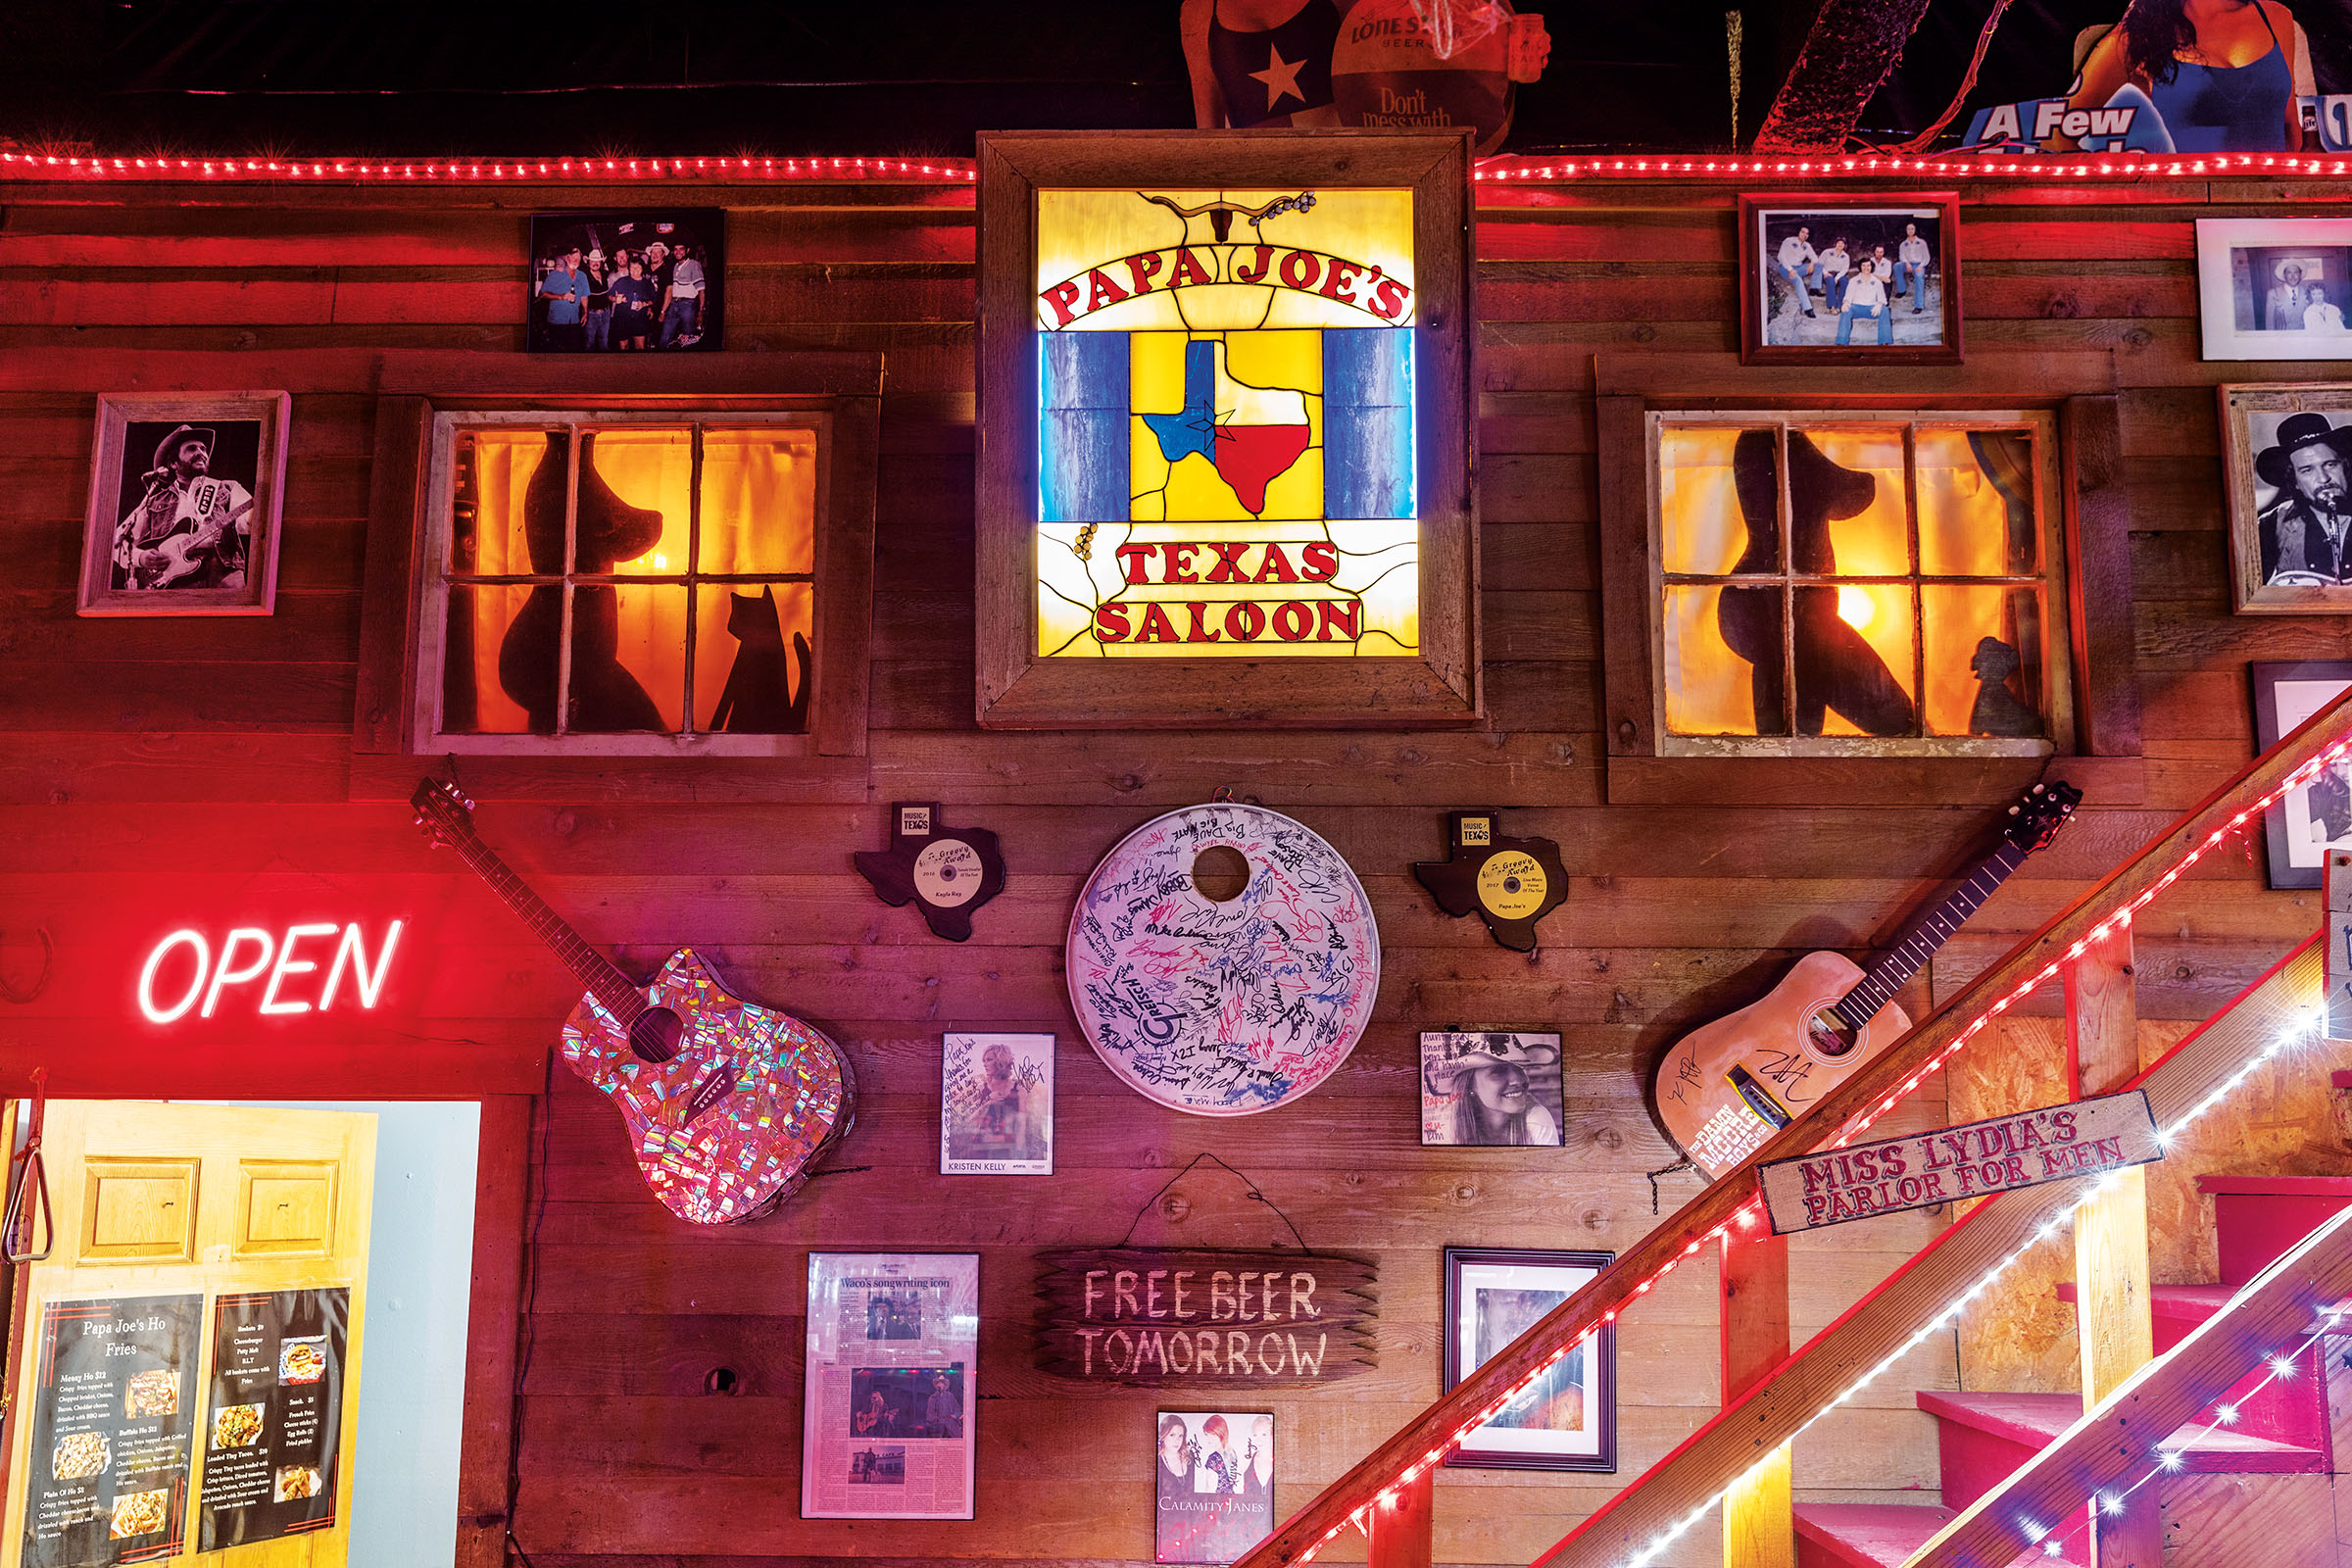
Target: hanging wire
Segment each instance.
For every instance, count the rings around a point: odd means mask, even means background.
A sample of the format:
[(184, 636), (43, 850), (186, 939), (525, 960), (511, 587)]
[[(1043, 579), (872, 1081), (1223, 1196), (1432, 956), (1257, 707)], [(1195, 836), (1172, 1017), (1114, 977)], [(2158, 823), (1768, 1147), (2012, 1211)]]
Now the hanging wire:
[(1288, 1228), (1302, 1253), (1317, 1255), (1286, 1212), (1262, 1192), (1250, 1178), (1211, 1152), (1204, 1152), (1198, 1154), (1140, 1205), (1118, 1245), (1123, 1248), (1130, 1244), (1135, 1230), (1146, 1214), (1175, 1185), (1204, 1161), (1213, 1163), (1241, 1183), (1246, 1197), (1266, 1205)]

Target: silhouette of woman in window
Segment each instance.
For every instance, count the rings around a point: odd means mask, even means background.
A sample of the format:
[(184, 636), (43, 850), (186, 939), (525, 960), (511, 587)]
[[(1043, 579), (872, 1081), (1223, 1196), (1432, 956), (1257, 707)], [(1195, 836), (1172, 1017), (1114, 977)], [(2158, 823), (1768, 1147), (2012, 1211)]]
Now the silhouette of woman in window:
[[(1792, 591), (1795, 728), (1802, 735), (1821, 735), (1828, 711), (1835, 711), (1871, 736), (1909, 735), (1915, 723), (1912, 701), (1870, 644), (1839, 616), (1837, 587), (1798, 585)], [(1829, 460), (1801, 431), (1788, 435), (1790, 534), (1789, 572), (1799, 578), (1830, 576), (1837, 569), (1830, 523), (1863, 514), (1876, 497), (1876, 479)], [(1756, 734), (1787, 734), (1781, 587), (1725, 587), (1719, 600), (1718, 622), (1725, 645), (1751, 664)], [(1739, 435), (1734, 452), (1734, 481), (1748, 540), (1733, 573), (1770, 575), (1780, 573), (1778, 483), (1773, 431), (1751, 430)]]

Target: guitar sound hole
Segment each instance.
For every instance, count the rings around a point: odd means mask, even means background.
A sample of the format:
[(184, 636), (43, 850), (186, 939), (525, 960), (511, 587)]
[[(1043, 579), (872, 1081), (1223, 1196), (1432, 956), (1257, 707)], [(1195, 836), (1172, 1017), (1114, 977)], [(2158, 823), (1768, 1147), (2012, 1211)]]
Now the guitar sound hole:
[(629, 1028), (631, 1050), (642, 1060), (652, 1064), (665, 1062), (678, 1054), (683, 1031), (683, 1022), (674, 1011), (663, 1006), (647, 1009)]
[(1843, 1022), (1834, 1011), (1823, 1009), (1813, 1014), (1808, 1023), (1809, 1046), (1816, 1054), (1825, 1058), (1836, 1059), (1849, 1054), (1858, 1044), (1858, 1033)]

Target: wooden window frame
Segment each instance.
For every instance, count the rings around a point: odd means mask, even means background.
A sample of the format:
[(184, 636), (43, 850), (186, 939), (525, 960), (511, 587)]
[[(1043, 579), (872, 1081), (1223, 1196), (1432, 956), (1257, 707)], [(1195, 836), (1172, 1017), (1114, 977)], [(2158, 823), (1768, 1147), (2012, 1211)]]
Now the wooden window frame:
[(830, 353), (536, 362), (474, 354), (387, 355), (377, 415), (355, 729), (355, 794), (405, 793), (414, 782), (411, 759), (450, 749), (440, 738), (420, 753), (422, 681), (438, 672), (424, 657), (423, 618), (432, 602), (426, 570), (438, 509), (435, 431), (449, 414), (577, 415), (694, 420), (786, 416), (821, 429), (815, 551), (814, 692), (806, 734), (759, 737), (749, 746), (628, 736), (539, 737), (468, 736), (463, 751), (510, 771), (527, 769), (539, 779), (589, 785), (615, 763), (664, 768), (763, 768), (784, 780), (840, 771), (832, 759), (862, 759), (866, 750), (880, 373), (879, 355)]
[[(1437, 727), (1473, 725), (1483, 717), (1472, 416), (1470, 133), (1321, 130), (1310, 132), (1030, 132), (982, 135), (978, 148), (980, 223), (977, 495), (976, 717), (983, 728)], [(1410, 187), (1414, 194), (1420, 654), (1411, 657), (1054, 660), (1037, 653), (1035, 550), (1038, 469), (1038, 411), (1035, 193), (1039, 188), (1271, 186)]]
[[(1658, 754), (1665, 757), (1929, 759), (2048, 758), (2059, 754), (2074, 733), (2068, 572), (2056, 463), (2057, 420), (2048, 411), (1995, 409), (1964, 411), (1779, 409), (1651, 410), (1644, 415), (1644, 444), (1648, 456), (1646, 554), (1649, 568), (1645, 602), (1653, 675), (1653, 724)], [(1788, 733), (1710, 735), (1669, 733), (1664, 722), (1663, 598), (1671, 575), (1663, 570), (1663, 516), (1658, 456), (1661, 433), (1668, 426), (1774, 427), (1782, 432), (1782, 502), (1787, 503), (1786, 434), (1788, 430), (1893, 426), (1912, 433), (1920, 428), (2030, 428), (2034, 445), (2035, 526), (2041, 565), (2034, 572), (1947, 580), (1917, 569), (1901, 574), (1839, 574), (1814, 580), (1788, 567), (1765, 575), (1781, 586), (1907, 583), (1913, 592), (1913, 668), (1917, 674), (1926, 652), (1921, 589), (1947, 581), (2039, 588), (2043, 604), (2043, 690), (2036, 706), (2048, 732), (2043, 737), (2017, 739), (1970, 736), (1812, 736)], [(1913, 442), (1905, 439), (1906, 509), (1915, 567), (1918, 554), (1919, 508), (1909, 475), (1915, 459)], [(1785, 514), (1778, 522), (1785, 559), (1794, 531)], [(1793, 627), (1784, 618), (1783, 646), (1786, 653)], [(1924, 691), (1913, 691), (1914, 704), (1924, 704)]]
[[(2117, 367), (2109, 353), (2008, 355), (1956, 368), (1839, 368), (1832, 379), (1776, 368), (1743, 368), (1728, 353), (1599, 354), (1594, 361), (1606, 800), (1616, 805), (2006, 805), (2040, 778), (2066, 778), (2101, 805), (2139, 805), (2146, 789), (2132, 612), (2129, 499), (2123, 470)], [(2074, 726), (2049, 757), (1691, 757), (1661, 752), (1648, 600), (1652, 567), (1647, 414), (1711, 409), (1774, 415), (1825, 409), (1967, 416), (1988, 410), (2047, 410), (2055, 413)]]

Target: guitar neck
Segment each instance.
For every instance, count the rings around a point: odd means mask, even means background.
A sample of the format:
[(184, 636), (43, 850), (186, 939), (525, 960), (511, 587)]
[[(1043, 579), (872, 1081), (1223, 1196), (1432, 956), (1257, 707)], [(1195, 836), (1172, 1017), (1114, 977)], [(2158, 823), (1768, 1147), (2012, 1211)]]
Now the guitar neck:
[(1879, 1012), (1979, 907), (1992, 896), (2026, 858), (2029, 852), (2006, 840), (1976, 866), (1953, 893), (1914, 923), (1899, 941), (1867, 971), (1863, 981), (1846, 994), (1832, 1009), (1850, 1027), (1858, 1030)]
[(471, 831), (448, 835), (461, 858), (548, 944), (594, 998), (624, 1026), (633, 1023), (649, 1004), (642, 991), (619, 969), (588, 944)]

